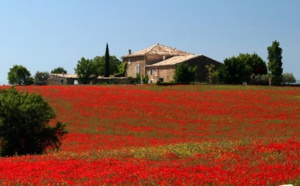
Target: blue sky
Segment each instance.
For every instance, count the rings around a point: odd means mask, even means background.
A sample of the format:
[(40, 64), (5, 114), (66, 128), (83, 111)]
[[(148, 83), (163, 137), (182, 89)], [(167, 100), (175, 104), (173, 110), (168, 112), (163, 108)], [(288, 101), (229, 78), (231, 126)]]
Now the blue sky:
[(92, 0), (71, 0), (67, 1), (55, 0), (15, 0), (13, 1), (0, 1), (0, 84), (7, 83), (7, 74), (12, 65), (24, 65), (33, 75), (38, 71), (50, 71), (59, 66), (63, 67), (70, 73), (74, 73), (74, 68), (81, 57), (90, 58), (104, 55), (106, 43), (109, 44), (110, 54), (120, 58), (128, 53), (128, 48), (135, 52), (158, 43), (196, 54), (202, 54), (222, 62), (226, 58), (239, 55), (239, 53), (256, 53), (267, 62), (267, 48), (275, 40), (280, 41), (280, 46), (283, 50), (283, 64), (284, 72), (292, 72), (296, 78), (300, 80), (300, 63), (299, 59), (300, 47), (300, 0), (294, 0), (166, 0), (112, 0), (108, 1)]

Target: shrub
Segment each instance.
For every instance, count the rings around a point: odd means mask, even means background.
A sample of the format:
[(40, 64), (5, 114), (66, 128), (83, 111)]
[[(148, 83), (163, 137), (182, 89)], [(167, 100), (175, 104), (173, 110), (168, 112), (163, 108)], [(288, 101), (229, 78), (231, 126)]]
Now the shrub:
[(206, 65), (206, 68), (208, 72), (207, 78), (207, 82), (210, 84), (215, 84), (219, 83), (219, 72), (217, 68), (218, 67), (213, 64), (209, 64), (211, 65)]
[(149, 78), (147, 74), (144, 76), (142, 76), (142, 83), (144, 84), (148, 84), (149, 80)]
[(130, 84), (136, 84), (136, 80), (137, 82), (136, 78), (130, 76), (129, 78), (128, 76), (128, 78), (130, 82)]
[(141, 83), (141, 77), (139, 73), (136, 73), (136, 79), (135, 77), (136, 81), (136, 82), (134, 83), (139, 84)]
[(260, 74), (257, 75), (253, 74), (251, 76), (251, 84), (256, 85), (268, 85), (269, 83), (269, 77), (267, 75), (263, 74), (262, 75)]
[(296, 82), (296, 80), (292, 73), (284, 73), (282, 74), (283, 78), (283, 84), (297, 83)]
[(54, 127), (50, 127), (48, 124), (50, 120), (56, 117), (54, 111), (47, 102), (45, 102), (41, 96), (36, 94), (20, 93), (13, 87), (9, 89), (0, 91), (0, 149), (1, 147), (0, 155), (7, 156), (33, 154), (42, 154), (48, 149), (59, 149), (62, 136), (68, 132), (65, 129), (65, 125), (58, 121)]
[(184, 63), (179, 63), (181, 64), (178, 64), (175, 70), (174, 79), (176, 83), (179, 83), (188, 84), (194, 81), (195, 81), (195, 79), (197, 67), (191, 67)]

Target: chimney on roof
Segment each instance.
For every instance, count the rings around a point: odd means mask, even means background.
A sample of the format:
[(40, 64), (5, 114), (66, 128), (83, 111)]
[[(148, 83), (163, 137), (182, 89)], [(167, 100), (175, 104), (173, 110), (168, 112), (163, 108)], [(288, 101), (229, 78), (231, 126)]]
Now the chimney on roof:
[(129, 55), (131, 55), (131, 49), (128, 50)]

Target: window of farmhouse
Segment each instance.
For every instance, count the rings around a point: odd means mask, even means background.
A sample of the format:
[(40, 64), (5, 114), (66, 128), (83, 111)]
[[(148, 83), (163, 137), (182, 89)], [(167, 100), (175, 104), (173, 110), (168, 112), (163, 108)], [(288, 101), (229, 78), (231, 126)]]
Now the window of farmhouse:
[(140, 72), (140, 65), (138, 65), (140, 64), (136, 65), (136, 74), (139, 74)]
[(150, 75), (153, 75), (153, 69), (148, 70), (150, 71)]

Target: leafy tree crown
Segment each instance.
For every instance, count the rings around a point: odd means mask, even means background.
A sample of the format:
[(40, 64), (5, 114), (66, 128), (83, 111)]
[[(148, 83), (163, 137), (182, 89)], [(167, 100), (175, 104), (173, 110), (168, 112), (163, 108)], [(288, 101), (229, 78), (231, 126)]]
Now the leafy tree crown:
[(41, 96), (36, 94), (20, 93), (13, 87), (7, 90), (1, 90), (0, 94), (0, 154), (3, 156), (7, 156), (31, 154), (40, 154), (46, 152), (47, 149), (58, 149), (61, 144), (61, 137), (68, 132), (65, 130), (65, 126), (62, 122), (57, 122), (55, 127), (51, 127), (47, 124), (56, 117), (54, 110), (50, 106), (47, 102), (45, 102)]
[(21, 65), (15, 65), (9, 70), (8, 74), (8, 78), (9, 84), (14, 85), (25, 85), (30, 84), (32, 83), (31, 77), (30, 79), (31, 74), (27, 69), (27, 68)]
[(67, 74), (67, 71), (62, 67), (58, 67), (54, 69), (51, 71), (51, 73), (56, 74)]

